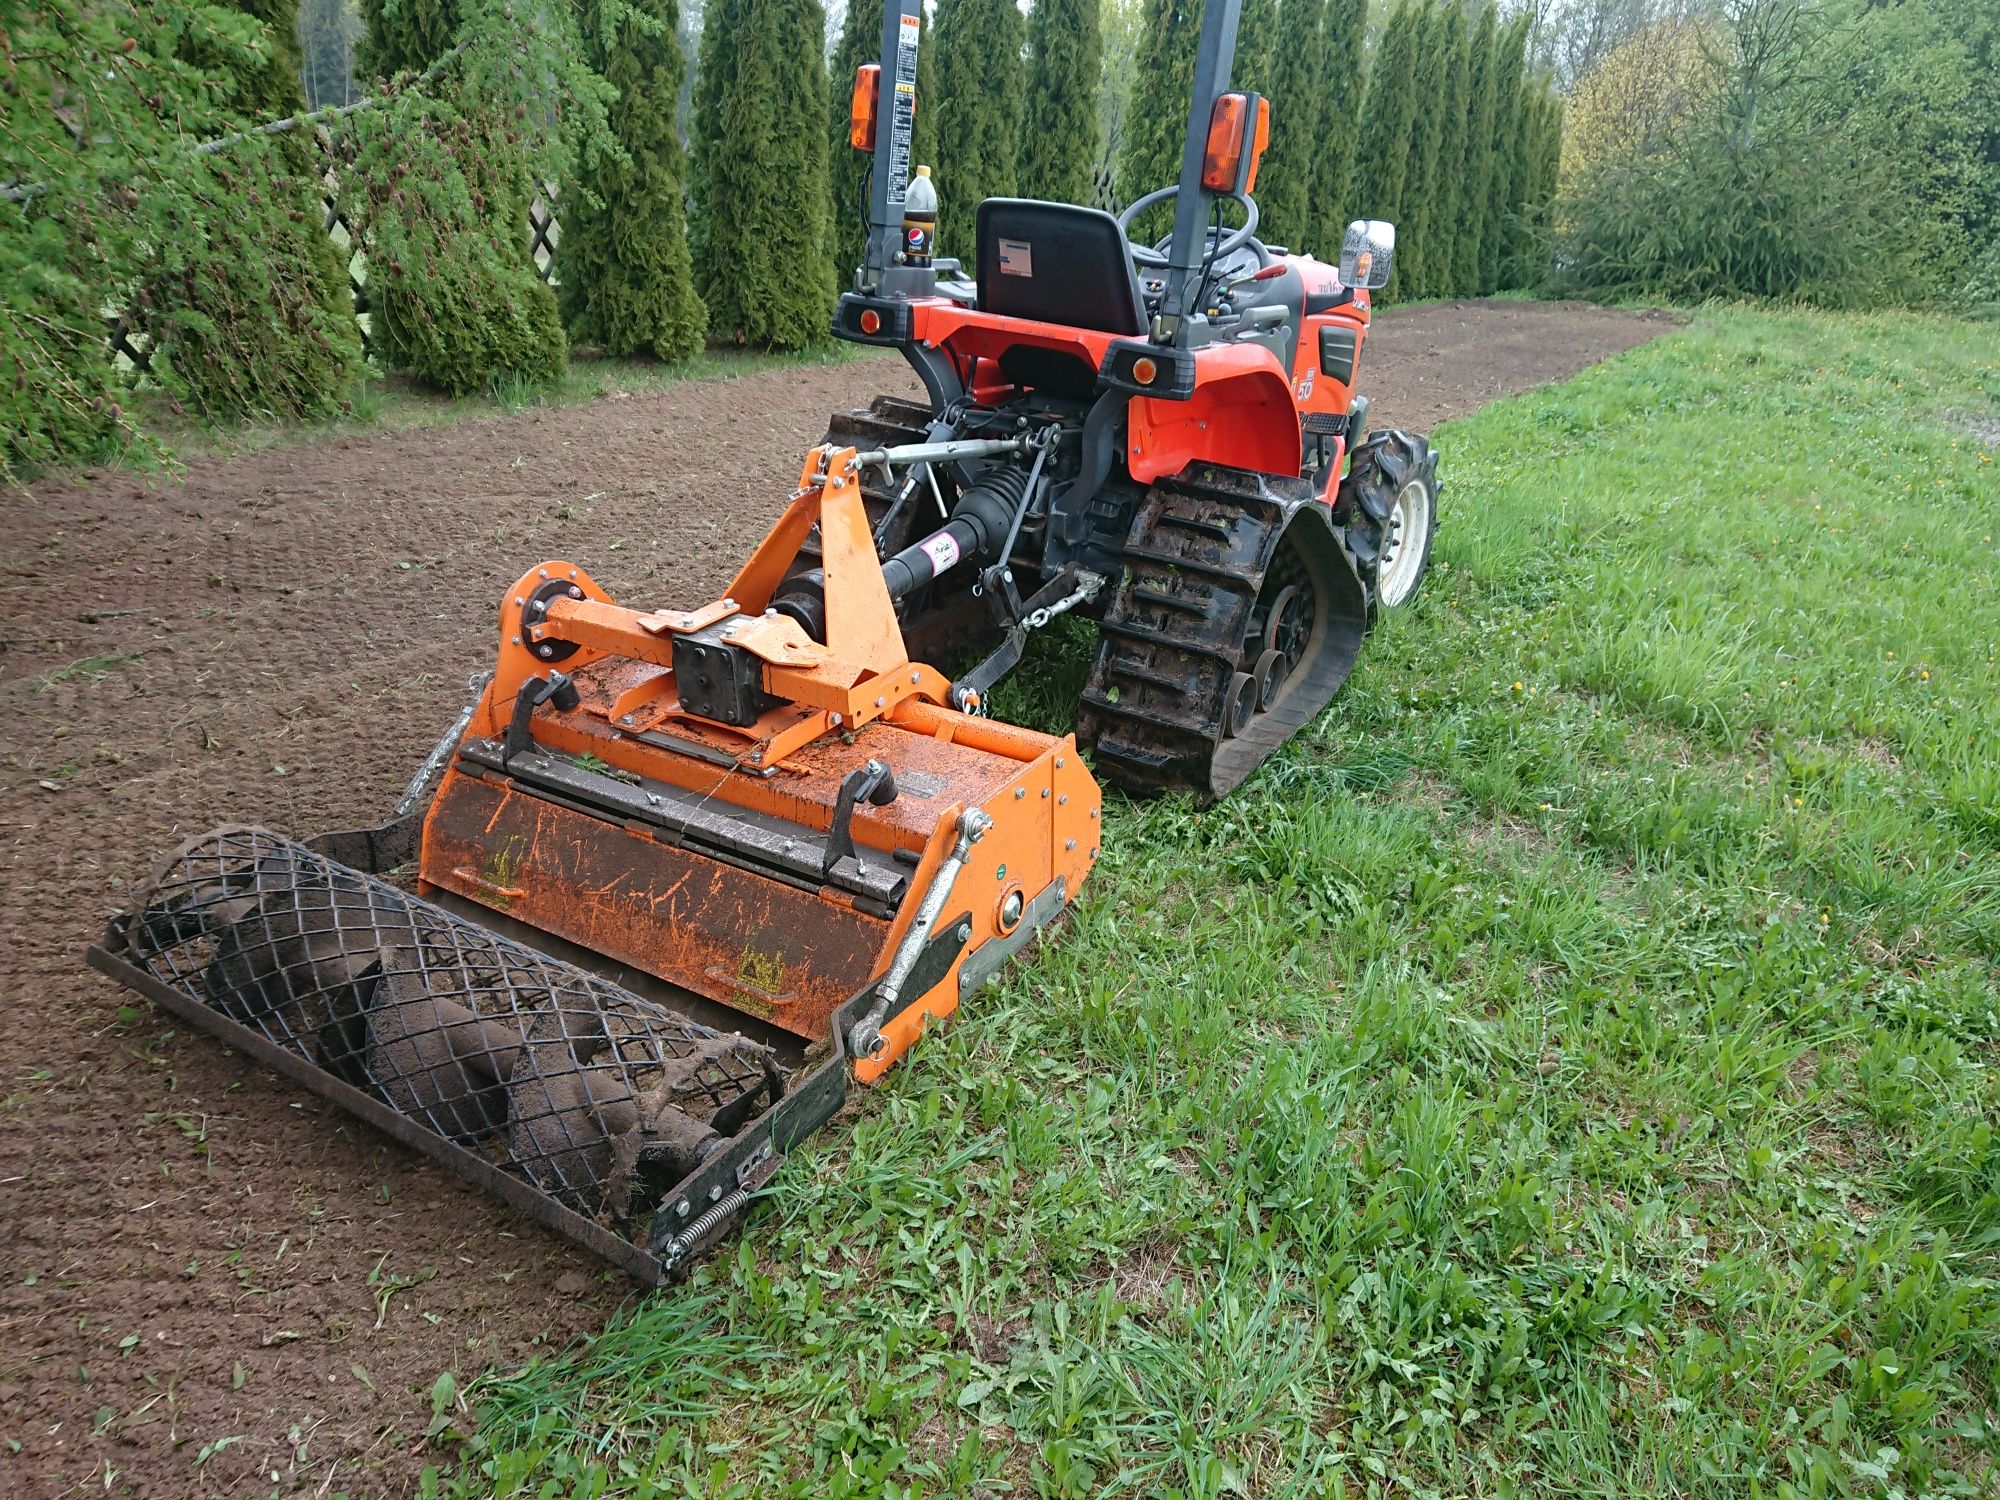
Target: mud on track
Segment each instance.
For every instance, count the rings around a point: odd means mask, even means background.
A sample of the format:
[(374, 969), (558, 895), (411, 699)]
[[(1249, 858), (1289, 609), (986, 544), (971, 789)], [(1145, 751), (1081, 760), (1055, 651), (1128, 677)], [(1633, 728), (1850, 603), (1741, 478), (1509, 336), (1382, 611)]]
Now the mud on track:
[[(626, 1282), (407, 1151), (150, 1009), (82, 966), (82, 950), (156, 860), (184, 837), (230, 818), (297, 834), (379, 821), (492, 654), (496, 601), (525, 565), (556, 556), (579, 562), (618, 598), (685, 605), (713, 596), (775, 515), (828, 411), (914, 385), (896, 361), (761, 374), (444, 428), (331, 439), (191, 464), (178, 484), (107, 473), (0, 498), (0, 933), (10, 951), (0, 1013), (0, 1493), (38, 1497), (84, 1488), (144, 1495), (405, 1492), (423, 1461), (431, 1384), (446, 1369), (464, 1378), (594, 1330), (629, 1291)], [(1426, 429), (1495, 398), (1555, 380), (1668, 329), (1670, 320), (1567, 305), (1498, 302), (1432, 304), (1384, 315), (1363, 359), (1374, 424)]]

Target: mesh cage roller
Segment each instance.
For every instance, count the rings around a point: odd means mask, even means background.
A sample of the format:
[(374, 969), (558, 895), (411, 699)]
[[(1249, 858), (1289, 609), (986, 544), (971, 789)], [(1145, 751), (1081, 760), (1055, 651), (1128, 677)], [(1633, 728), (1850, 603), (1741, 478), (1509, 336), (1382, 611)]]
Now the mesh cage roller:
[(156, 980), (240, 1023), (457, 1145), (469, 1148), (557, 1201), (638, 1241), (663, 1194), (781, 1096), (785, 1084), (774, 1052), (739, 1035), (714, 1032), (586, 971), (567, 965), (260, 828), (225, 827), (193, 839), (172, 856), (122, 924), (122, 956)]

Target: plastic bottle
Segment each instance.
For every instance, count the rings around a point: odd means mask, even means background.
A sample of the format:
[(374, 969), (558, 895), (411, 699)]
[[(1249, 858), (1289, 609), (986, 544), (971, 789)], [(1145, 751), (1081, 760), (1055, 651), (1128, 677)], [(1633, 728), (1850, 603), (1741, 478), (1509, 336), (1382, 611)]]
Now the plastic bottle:
[(927, 165), (918, 165), (906, 190), (903, 230), (905, 264), (923, 267), (931, 265), (934, 250), (937, 213), (937, 193)]

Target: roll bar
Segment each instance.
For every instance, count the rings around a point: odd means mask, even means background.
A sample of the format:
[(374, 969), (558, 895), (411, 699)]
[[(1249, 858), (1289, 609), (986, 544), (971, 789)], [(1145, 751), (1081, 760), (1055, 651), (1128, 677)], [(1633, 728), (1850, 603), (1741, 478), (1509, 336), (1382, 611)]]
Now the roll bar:
[[(934, 290), (932, 269), (906, 266), (902, 261), (903, 211), (910, 171), (922, 0), (885, 0), (880, 66), (881, 96), (874, 146), (868, 239), (856, 289), (873, 296), (925, 296)], [(1214, 198), (1201, 184), (1210, 119), (1217, 98), (1229, 88), (1242, 0), (1211, 0), (1205, 7), (1196, 58), (1164, 290), (1152, 331), (1153, 342), (1184, 347), (1207, 247), (1207, 222)]]

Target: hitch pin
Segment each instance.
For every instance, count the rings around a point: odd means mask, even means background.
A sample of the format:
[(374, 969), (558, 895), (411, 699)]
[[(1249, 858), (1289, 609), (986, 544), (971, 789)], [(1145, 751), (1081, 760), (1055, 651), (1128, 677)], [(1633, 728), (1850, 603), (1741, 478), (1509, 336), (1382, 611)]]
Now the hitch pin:
[(851, 1028), (848, 1039), (851, 1056), (876, 1058), (887, 1048), (881, 1029), (895, 1005), (922, 948), (970, 854), (971, 845), (981, 840), (992, 825), (992, 819), (977, 806), (964, 810), (958, 819), (958, 841), (937, 871), (881, 985), (874, 1006)]

